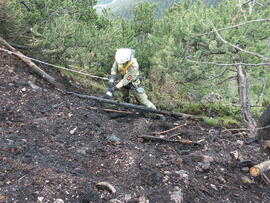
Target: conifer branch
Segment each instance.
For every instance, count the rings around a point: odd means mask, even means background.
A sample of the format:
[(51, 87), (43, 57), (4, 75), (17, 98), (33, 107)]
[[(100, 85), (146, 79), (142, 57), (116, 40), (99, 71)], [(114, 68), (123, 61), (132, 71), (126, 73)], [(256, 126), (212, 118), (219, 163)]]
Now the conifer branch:
[(209, 19), (209, 21), (217, 35), (224, 44), (227, 44), (232, 47), (245, 53), (255, 56), (262, 58), (266, 61), (270, 61), (270, 59), (269, 58), (255, 52), (253, 52), (243, 49), (240, 47), (233, 44), (226, 40), (220, 35), (215, 27), (211, 21)]
[(215, 30), (205, 33), (198, 35), (201, 36), (209, 34), (214, 33), (217, 31), (221, 31), (225, 30), (239, 27), (245, 25), (253, 23), (262, 22), (270, 22), (270, 18), (265, 18), (267, 19), (259, 19), (247, 21), (246, 22), (234, 25), (223, 28), (217, 29), (215, 32)]

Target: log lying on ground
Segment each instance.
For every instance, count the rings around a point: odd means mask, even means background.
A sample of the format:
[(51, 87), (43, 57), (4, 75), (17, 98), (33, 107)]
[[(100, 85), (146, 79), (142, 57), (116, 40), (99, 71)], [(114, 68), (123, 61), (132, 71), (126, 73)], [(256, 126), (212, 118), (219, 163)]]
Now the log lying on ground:
[(265, 161), (250, 168), (250, 174), (255, 177), (256, 176), (262, 175), (263, 174), (267, 171), (270, 170), (270, 160), (266, 161)]
[(55, 78), (54, 78), (46, 73), (46, 72), (41, 69), (34, 63), (23, 54), (10, 45), (10, 44), (0, 37), (0, 44), (4, 45), (6, 48), (13, 52), (12, 54), (16, 55), (18, 57), (23, 61), (31, 68), (33, 69), (35, 73), (36, 73), (43, 78), (48, 82), (53, 85), (58, 86), (57, 82), (56, 82)]
[(89, 99), (94, 100), (105, 103), (108, 103), (120, 106), (127, 108), (131, 108), (143, 111), (152, 113), (161, 114), (173, 117), (179, 119), (186, 119), (198, 121), (202, 121), (204, 120), (203, 118), (188, 114), (186, 114), (161, 110), (150, 108), (140, 105), (132, 104), (118, 101), (109, 99), (107, 99), (100, 97), (86, 95), (80, 94), (73, 92), (65, 92), (68, 94), (74, 95), (81, 98)]

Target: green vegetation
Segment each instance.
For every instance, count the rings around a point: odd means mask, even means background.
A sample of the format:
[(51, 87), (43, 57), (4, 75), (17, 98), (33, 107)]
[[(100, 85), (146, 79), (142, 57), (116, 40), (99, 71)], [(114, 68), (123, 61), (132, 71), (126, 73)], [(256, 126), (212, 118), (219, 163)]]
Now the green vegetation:
[[(260, 106), (269, 103), (270, 85), (270, 76), (269, 65), (252, 65), (250, 64), (269, 63), (270, 54), (269, 35), (270, 31), (269, 20), (270, 16), (269, 1), (263, 0), (258, 4), (244, 3), (239, 7), (239, 0), (224, 1), (214, 7), (201, 1), (186, 0), (167, 9), (163, 17), (157, 18), (160, 4), (142, 2), (133, 11), (133, 19), (111, 18), (109, 11), (100, 17), (92, 7), (98, 2), (91, 0), (51, 0), (29, 1), (14, 1), (0, 0), (0, 35), (9, 40), (40, 50), (31, 54), (40, 59), (45, 59), (50, 62), (100, 76), (107, 76), (113, 62), (115, 50), (121, 47), (128, 47), (136, 49), (136, 56), (140, 65), (145, 87), (151, 99), (159, 108), (218, 118), (228, 123), (241, 121), (241, 114), (239, 88), (243, 84), (238, 84), (239, 73), (238, 71), (239, 65), (220, 65), (241, 63), (247, 76), (250, 85), (249, 92), (251, 105)], [(201, 103), (202, 98), (212, 92), (219, 93), (222, 97), (222, 103)], [(106, 88), (106, 83), (88, 80), (91, 87), (91, 93), (101, 91)], [(68, 74), (80, 81), (87, 82), (82, 76)], [(255, 118), (261, 108), (252, 108)], [(210, 122), (215, 123), (212, 118)], [(216, 3), (211, 1), (211, 5)]]

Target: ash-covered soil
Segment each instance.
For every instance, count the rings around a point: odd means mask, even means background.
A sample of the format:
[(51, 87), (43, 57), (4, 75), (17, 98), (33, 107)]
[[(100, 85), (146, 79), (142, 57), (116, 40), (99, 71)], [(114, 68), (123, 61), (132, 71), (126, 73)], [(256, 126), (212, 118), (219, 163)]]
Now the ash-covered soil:
[[(270, 186), (260, 177), (252, 178), (247, 170), (253, 165), (269, 159), (269, 151), (261, 151), (259, 143), (244, 144), (248, 135), (241, 132), (225, 130), (221, 127), (213, 128), (201, 122), (168, 118), (165, 123), (139, 114), (128, 114), (124, 116), (116, 116), (112, 113), (105, 112), (102, 108), (116, 109), (117, 107), (64, 94), (45, 84), (43, 80), (31, 73), (27, 67), (13, 56), (0, 53), (0, 202), (52, 202), (56, 203), (67, 202), (116, 202), (140, 203), (195, 202), (199, 203), (208, 202), (218, 203), (243, 202), (270, 202)], [(173, 140), (182, 139), (200, 142), (187, 144), (172, 142), (150, 141), (139, 137), (145, 135), (166, 138)], [(105, 186), (99, 186), (99, 182), (107, 182), (112, 188)], [(172, 132), (157, 134), (176, 127)]]

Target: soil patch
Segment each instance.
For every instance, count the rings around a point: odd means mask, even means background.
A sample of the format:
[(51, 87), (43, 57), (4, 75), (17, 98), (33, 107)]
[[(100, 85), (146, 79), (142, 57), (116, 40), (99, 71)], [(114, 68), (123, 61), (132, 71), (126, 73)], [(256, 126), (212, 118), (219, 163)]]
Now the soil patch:
[[(96, 110), (91, 107), (106, 108), (117, 108), (110, 106), (64, 94), (47, 85), (39, 78), (29, 72), (28, 68), (14, 57), (0, 52), (0, 202), (131, 202), (148, 202), (152, 203), (177, 202), (270, 202), (270, 186), (259, 177), (255, 178), (249, 176), (248, 169), (252, 165), (269, 159), (269, 152), (262, 152), (258, 143), (244, 144), (247, 135), (209, 127), (205, 123), (185, 120), (175, 120), (168, 118), (165, 123), (149, 118), (145, 118), (140, 114), (124, 116), (114, 116), (101, 110)], [(199, 142), (199, 144), (186, 144), (174, 142), (146, 141), (138, 137), (142, 135), (152, 135), (156, 132), (161, 132), (177, 126), (182, 126), (173, 131), (162, 135), (173, 140), (184, 139)], [(107, 181), (117, 191), (113, 194), (109, 189), (97, 187), (97, 183)], [(41, 88), (33, 88), (32, 83)]]

